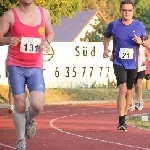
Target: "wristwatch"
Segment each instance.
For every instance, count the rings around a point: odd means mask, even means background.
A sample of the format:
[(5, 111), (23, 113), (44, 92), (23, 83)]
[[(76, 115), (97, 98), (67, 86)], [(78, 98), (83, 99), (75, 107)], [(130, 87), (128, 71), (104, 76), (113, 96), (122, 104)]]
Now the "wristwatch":
[(143, 39), (142, 42), (142, 47), (144, 45), (145, 41)]
[(49, 39), (47, 39), (45, 40), (48, 42), (49, 46), (51, 42)]

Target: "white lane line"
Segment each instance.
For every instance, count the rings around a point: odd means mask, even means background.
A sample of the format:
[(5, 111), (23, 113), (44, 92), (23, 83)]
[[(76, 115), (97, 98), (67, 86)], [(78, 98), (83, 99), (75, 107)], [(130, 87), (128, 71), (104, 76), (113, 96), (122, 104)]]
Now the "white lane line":
[(94, 138), (81, 135), (73, 133), (66, 131), (63, 130), (57, 127), (56, 128), (53, 124), (55, 120), (56, 122), (56, 120), (64, 118), (74, 116), (78, 114), (71, 114), (73, 115), (59, 117), (54, 119), (50, 121), (50, 126), (60, 132), (70, 135), (78, 137), (83, 138), (90, 140), (97, 141), (105, 143), (113, 144), (126, 147), (138, 149), (145, 150), (150, 150), (150, 148), (136, 147), (138, 146), (124, 144), (122, 143), (118, 143), (111, 141), (104, 140), (100, 139), (96, 139)]
[(4, 117), (0, 117), (0, 118), (4, 119), (2, 118), (8, 118), (10, 116), (2, 116)]
[(15, 149), (15, 147), (12, 147), (8, 145), (6, 145), (2, 143), (0, 143), (0, 146), (6, 147), (11, 149)]
[(65, 112), (67, 111), (71, 111), (69, 110), (60, 110)]

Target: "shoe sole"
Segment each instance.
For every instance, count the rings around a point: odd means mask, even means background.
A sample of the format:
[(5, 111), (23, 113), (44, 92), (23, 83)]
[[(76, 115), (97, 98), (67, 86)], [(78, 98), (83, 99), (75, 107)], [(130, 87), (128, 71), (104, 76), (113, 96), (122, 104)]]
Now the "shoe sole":
[(144, 108), (141, 108), (137, 110), (142, 110)]
[(142, 110), (144, 108), (137, 108), (137, 107), (134, 109), (138, 110)]
[(127, 129), (126, 129), (122, 126), (118, 129), (117, 127), (117, 130), (122, 131), (127, 131)]
[(134, 111), (136, 109), (132, 108), (129, 108), (130, 111)]
[[(26, 128), (25, 134), (28, 139), (30, 139), (34, 137), (36, 133), (36, 127), (33, 127), (34, 129), (34, 131), (32, 130), (31, 132), (30, 130)], [(32, 133), (32, 131), (33, 131), (33, 132)], [(31, 127), (31, 128), (32, 128), (32, 127)]]

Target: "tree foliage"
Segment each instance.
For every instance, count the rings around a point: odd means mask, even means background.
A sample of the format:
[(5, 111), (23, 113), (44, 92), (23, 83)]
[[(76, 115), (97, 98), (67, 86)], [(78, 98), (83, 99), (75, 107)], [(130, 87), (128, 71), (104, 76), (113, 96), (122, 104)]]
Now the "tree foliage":
[(98, 5), (96, 1), (97, 0), (82, 0), (82, 10), (93, 9), (98, 9), (99, 6)]
[(99, 7), (99, 9), (103, 14), (109, 22), (115, 19), (120, 17), (120, 0), (96, 0)]
[[(52, 24), (56, 24), (60, 23), (60, 17), (72, 17), (75, 11), (76, 12), (82, 10), (93, 9), (97, 9), (101, 11), (101, 12), (109, 22), (121, 17), (120, 12), (120, 1), (122, 0), (34, 0), (35, 4), (43, 7), (49, 10), (52, 20)], [(144, 26), (145, 25), (149, 35), (150, 35), (150, 25), (149, 21), (150, 15), (150, 1), (148, 0), (133, 0), (133, 1), (135, 5), (134, 12), (134, 18), (139, 20), (143, 22)], [(1, 0), (0, 3), (0, 16), (6, 11), (11, 8), (18, 4), (18, 0)], [(93, 28), (95, 33), (98, 33), (100, 32), (99, 26), (100, 26), (104, 23), (100, 22), (99, 22), (101, 25), (94, 26)], [(87, 32), (86, 35), (87, 41), (89, 35), (93, 36), (95, 34), (93, 33), (91, 33), (91, 34)], [(88, 39), (93, 39), (91, 38), (90, 38)]]
[(51, 15), (53, 25), (54, 24), (60, 23), (60, 22), (59, 18), (62, 17), (72, 17), (75, 11), (76, 12), (78, 11), (81, 10), (82, 6), (81, 0), (75, 0), (77, 1), (71, 0), (54, 0), (56, 1), (50, 0), (44, 0), (42, 1), (36, 0), (35, 3), (36, 4), (41, 6), (49, 10)]
[[(75, 0), (77, 1), (71, 0), (60, 0), (62, 1), (58, 0), (34, 0), (34, 2), (36, 5), (41, 6), (49, 10), (49, 11), (51, 15), (52, 20), (52, 24), (58, 24), (60, 21), (60, 17), (72, 17), (74, 13), (74, 12), (78, 11), (82, 9), (82, 1), (80, 0)], [(18, 0), (3, 0), (1, 1), (0, 2), (0, 16), (9, 9), (13, 7), (18, 4)]]
[(144, 23), (142, 24), (144, 24), (149, 35), (150, 35), (150, 24), (149, 20), (150, 16), (150, 1), (144, 0), (134, 0), (135, 8), (134, 13), (134, 17), (140, 21)]
[(93, 26), (93, 31), (91, 32), (86, 31), (88, 32), (86, 32), (85, 37), (80, 39), (81, 42), (97, 42), (102, 41), (103, 37), (103, 33), (105, 32), (107, 25), (105, 21), (101, 19), (95, 20), (96, 23), (93, 25), (91, 23), (92, 28)]
[(13, 1), (11, 0), (11, 2), (8, 0), (1, 0), (0, 3), (0, 15), (1, 17), (4, 13), (5, 12), (12, 7), (16, 5), (16, 3), (15, 5), (16, 1)]

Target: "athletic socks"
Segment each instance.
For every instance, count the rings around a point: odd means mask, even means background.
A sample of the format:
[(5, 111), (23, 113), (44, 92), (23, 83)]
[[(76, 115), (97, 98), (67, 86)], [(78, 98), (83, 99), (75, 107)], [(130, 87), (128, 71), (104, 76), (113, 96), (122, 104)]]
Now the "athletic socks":
[(119, 116), (119, 124), (124, 124), (125, 122), (125, 115), (123, 116)]
[(24, 139), (25, 131), (25, 123), (26, 125), (25, 113), (20, 114), (18, 113), (14, 110), (14, 112), (13, 119), (17, 134), (18, 138), (18, 140), (23, 139)]

